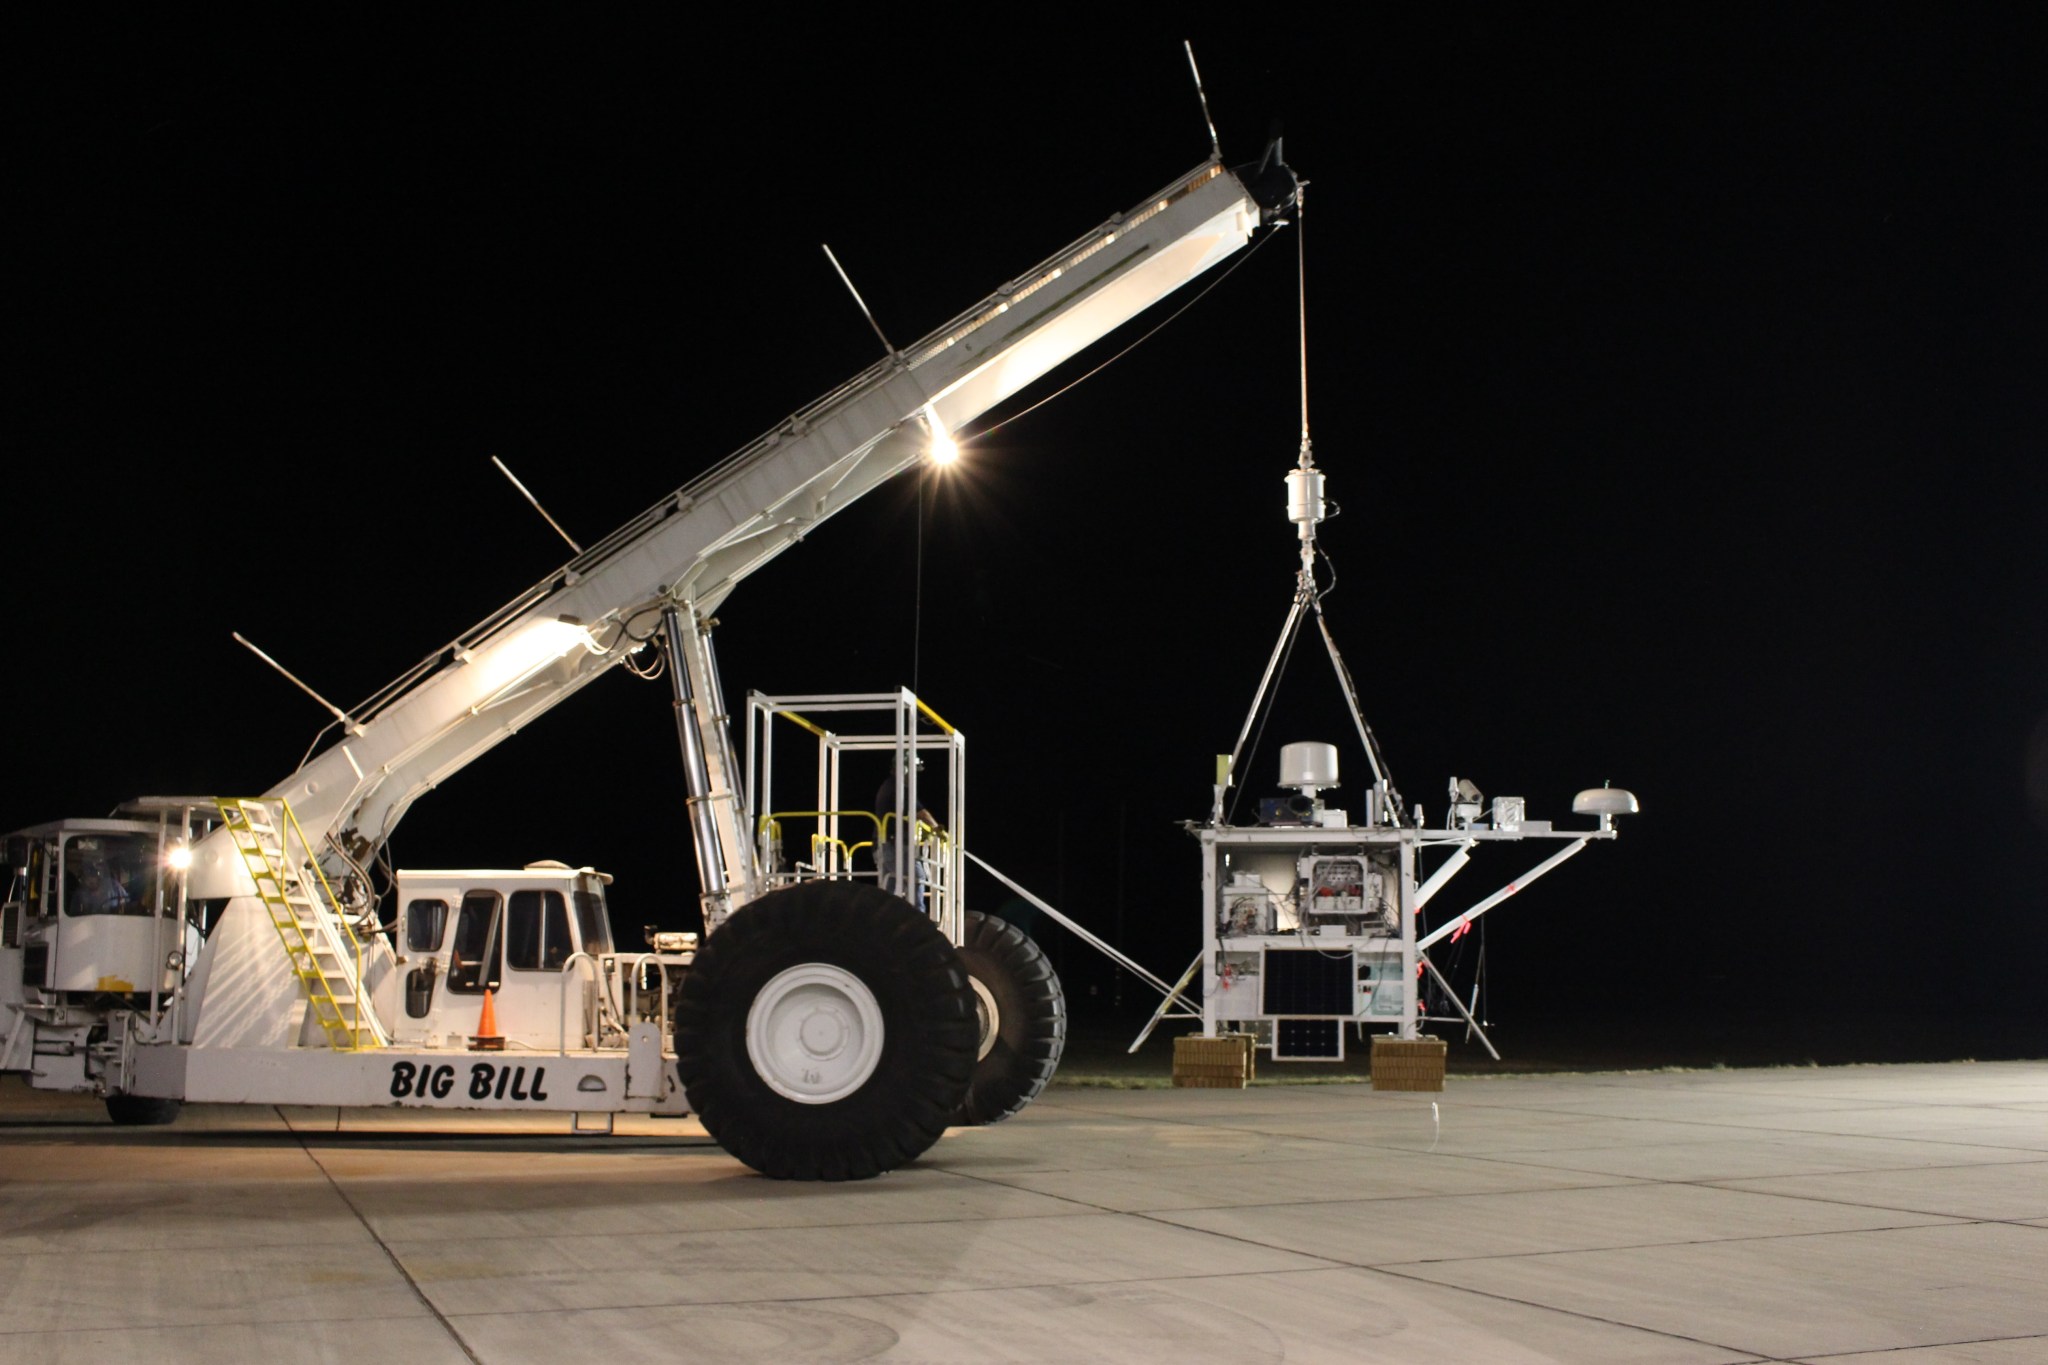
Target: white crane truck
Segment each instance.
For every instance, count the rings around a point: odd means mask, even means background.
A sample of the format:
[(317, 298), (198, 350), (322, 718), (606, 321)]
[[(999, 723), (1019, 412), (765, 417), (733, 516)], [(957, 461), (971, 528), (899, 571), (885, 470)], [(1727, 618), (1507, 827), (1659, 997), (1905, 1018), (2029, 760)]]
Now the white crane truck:
[[(1052, 1074), (1065, 1029), (1058, 984), (1043, 956), (1016, 929), (959, 907), (964, 777), (961, 737), (911, 694), (752, 699), (743, 774), (710, 644), (711, 615), (741, 580), (857, 498), (949, 445), (954, 431), (1229, 256), (1293, 204), (1297, 186), (1274, 147), (1256, 168), (1233, 171), (1214, 156), (909, 346), (891, 354), (641, 513), (356, 707), (342, 711), (309, 760), (259, 797), (154, 796), (123, 803), (109, 819), (63, 819), (6, 836), (7, 893), (0, 923), (0, 1067), (41, 1088), (102, 1095), (116, 1123), (170, 1122), (182, 1101), (567, 1112), (574, 1123), (624, 1112), (697, 1116), (731, 1154), (772, 1177), (866, 1178), (919, 1156), (952, 1123), (1000, 1120), (1028, 1103)], [(381, 922), (370, 870), (412, 802), (615, 665), (668, 669), (674, 689), (706, 935), (652, 934), (649, 953), (613, 947), (601, 872), (547, 862), (516, 870), (397, 871), (390, 922)], [(778, 862), (784, 817), (768, 806), (772, 722), (786, 715), (817, 740), (819, 783), (809, 858)], [(898, 781), (893, 811), (852, 812), (838, 799), (842, 755), (886, 749)], [(942, 819), (921, 819), (920, 754), (943, 755)], [(814, 717), (836, 711), (894, 719), (886, 733), (841, 735)]]

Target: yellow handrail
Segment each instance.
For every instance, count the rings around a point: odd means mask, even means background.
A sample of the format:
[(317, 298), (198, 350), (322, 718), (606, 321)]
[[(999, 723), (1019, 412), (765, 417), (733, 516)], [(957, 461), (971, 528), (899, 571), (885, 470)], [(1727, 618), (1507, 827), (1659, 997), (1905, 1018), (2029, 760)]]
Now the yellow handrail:
[(881, 823), (875, 815), (869, 812), (856, 810), (787, 810), (768, 813), (759, 817), (757, 833), (765, 832), (771, 824), (779, 826), (780, 820), (788, 819), (830, 818), (835, 817), (855, 817), (865, 819), (881, 828)]
[(852, 866), (854, 847), (866, 848), (872, 845), (868, 844), (850, 845), (844, 840), (813, 833), (810, 844), (812, 863), (817, 864), (820, 846), (836, 848), (848, 867)]
[(787, 719), (821, 739), (830, 739), (830, 734), (826, 730), (802, 716), (792, 711), (783, 710), (773, 713), (777, 716)]
[[(287, 801), (276, 799), (284, 820), (259, 827), (250, 819), (250, 807), (263, 808), (268, 822), (267, 798), (219, 798), (216, 802), (223, 821), (282, 942), (294, 972), (305, 986), (316, 1016), (334, 1048), (353, 1051), (382, 1045), (375, 1028), (364, 1029), (366, 988), (363, 970), (363, 946), (352, 930)], [(318, 961), (318, 953), (293, 909), (290, 896), (296, 884), (303, 895), (307, 889), (294, 863), (290, 840), (296, 834), (307, 865), (313, 869), (322, 897), (314, 913), (333, 915), (355, 960), (353, 977), (348, 981), (353, 1015), (345, 1015)], [(276, 865), (262, 835), (275, 836)]]
[(319, 884), (325, 905), (330, 908), (354, 955), (355, 973), (354, 1023), (351, 1028), (352, 1042), (361, 1047), (362, 1019), (366, 986), (364, 981), (363, 948), (328, 881), (288, 801), (280, 798), (279, 803), (291, 831), (296, 835)]
[[(789, 810), (773, 812), (759, 816), (756, 835), (772, 831), (779, 836), (781, 820), (842, 817), (863, 819), (876, 826), (878, 840), (887, 840), (891, 823), (902, 818), (892, 811), (879, 816), (869, 811), (845, 809), (841, 810)], [(945, 847), (951, 843), (950, 836), (942, 825), (920, 819), (915, 821), (916, 838), (921, 842), (931, 840)]]

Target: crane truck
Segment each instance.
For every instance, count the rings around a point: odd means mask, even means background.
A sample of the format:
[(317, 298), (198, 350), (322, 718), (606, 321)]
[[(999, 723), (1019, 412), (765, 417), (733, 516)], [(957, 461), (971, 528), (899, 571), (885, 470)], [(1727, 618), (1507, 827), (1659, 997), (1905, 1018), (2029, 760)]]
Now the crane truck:
[[(5, 836), (8, 888), (0, 918), (0, 1073), (21, 1073), (33, 1087), (100, 1095), (115, 1123), (168, 1123), (183, 1101), (565, 1112), (581, 1128), (624, 1112), (696, 1116), (733, 1156), (771, 1177), (867, 1178), (918, 1157), (952, 1124), (997, 1121), (1029, 1103), (1052, 1073), (1064, 1034), (1063, 1000), (1045, 957), (1011, 925), (963, 910), (964, 740), (911, 692), (750, 698), (744, 761), (731, 729), (711, 638), (712, 615), (745, 578), (861, 496), (948, 447), (956, 431), (1102, 336), (1216, 266), (1289, 211), (1299, 188), (1274, 145), (1256, 166), (1231, 169), (1214, 155), (905, 348), (890, 353), (628, 521), (334, 721), (304, 763), (258, 796), (157, 795), (123, 802), (107, 819), (60, 819)], [(394, 871), (388, 891), (374, 877), (385, 845), (414, 801), (615, 666), (671, 679), (705, 932), (649, 934), (648, 951), (624, 952), (612, 940), (603, 872), (544, 861), (516, 869)], [(792, 726), (817, 748), (818, 794), (800, 814), (771, 808), (775, 734)], [(886, 759), (893, 809), (854, 811), (839, 795), (845, 774)], [(784, 857), (784, 841), (808, 821), (810, 846)]]

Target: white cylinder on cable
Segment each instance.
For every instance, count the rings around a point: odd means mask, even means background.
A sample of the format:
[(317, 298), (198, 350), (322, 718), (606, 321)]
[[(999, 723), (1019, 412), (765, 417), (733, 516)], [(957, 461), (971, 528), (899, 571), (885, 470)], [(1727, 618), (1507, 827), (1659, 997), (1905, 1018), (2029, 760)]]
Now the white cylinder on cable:
[(1285, 475), (1288, 488), (1288, 518), (1303, 529), (1303, 533), (1325, 518), (1326, 512), (1324, 493), (1325, 480), (1322, 472), (1313, 468), (1297, 468)]

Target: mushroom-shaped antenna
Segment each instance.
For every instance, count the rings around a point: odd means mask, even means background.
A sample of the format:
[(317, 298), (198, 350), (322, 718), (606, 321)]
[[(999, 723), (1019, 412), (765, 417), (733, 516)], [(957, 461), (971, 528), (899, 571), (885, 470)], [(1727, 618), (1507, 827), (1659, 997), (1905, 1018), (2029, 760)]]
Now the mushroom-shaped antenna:
[(1612, 833), (1614, 815), (1639, 813), (1639, 804), (1634, 794), (1626, 789), (1605, 786), (1579, 792), (1573, 799), (1572, 808), (1575, 814), (1596, 814), (1599, 819), (1599, 830)]
[(1582, 790), (1573, 798), (1572, 811), (1578, 814), (1596, 814), (1604, 816), (1639, 813), (1640, 808), (1636, 796), (1628, 790), (1610, 787)]

